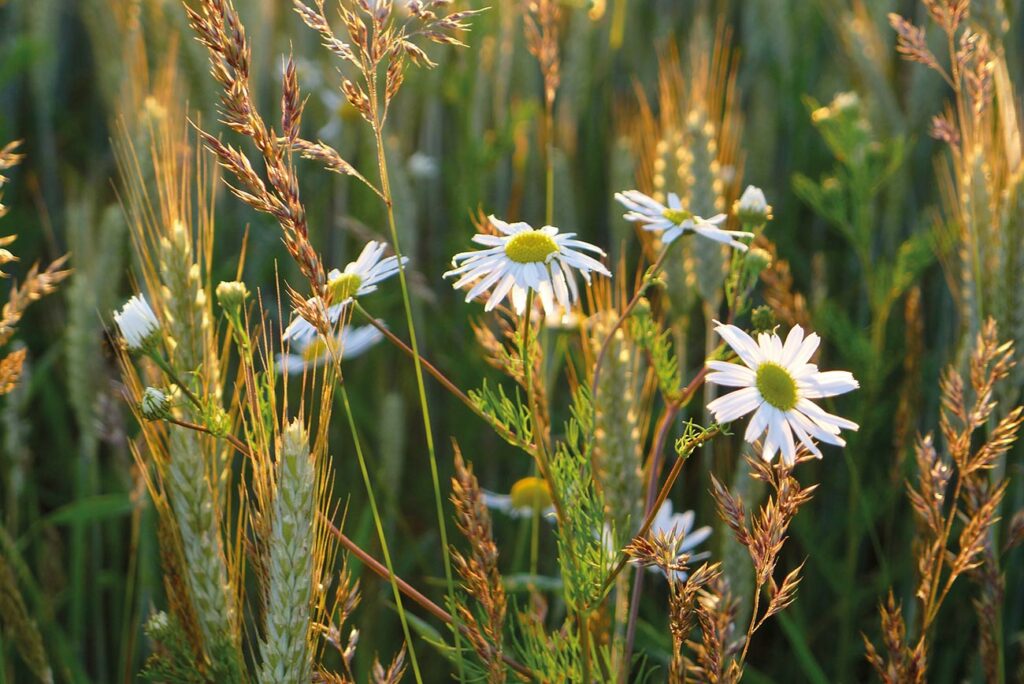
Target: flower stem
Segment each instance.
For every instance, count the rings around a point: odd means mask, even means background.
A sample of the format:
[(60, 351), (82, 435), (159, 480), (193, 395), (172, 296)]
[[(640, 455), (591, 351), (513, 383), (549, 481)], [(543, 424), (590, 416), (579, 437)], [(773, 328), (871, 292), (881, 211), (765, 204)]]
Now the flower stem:
[[(420, 361), (424, 369), (432, 376), (447, 390), (475, 414), (486, 422), (503, 438), (531, 453), (535, 446), (520, 438), (491, 416), (481, 410), (477, 404), (438, 369), (420, 355)], [(385, 336), (392, 343), (412, 358), (416, 356), (412, 348), (385, 326), (374, 318), (356, 301), (355, 308), (368, 322)]]
[[(409, 290), (397, 230), (383, 138), (383, 120), (380, 116), (375, 78), (367, 78), (374, 121), (373, 127), (382, 193), (386, 207), (391, 240), (399, 266), (398, 274), (409, 334), (430, 468), (443, 557), (448, 599), (451, 604), (455, 605), (455, 586), (452, 573), (450, 552), (434, 442), (422, 368)], [(455, 651), (460, 682), (464, 679), (464, 666), (462, 658), (461, 631), (455, 628)]]
[(637, 305), (651, 282), (663, 264), (671, 244), (668, 244), (663, 250), (655, 262), (648, 270), (641, 285), (637, 290), (607, 335), (600, 349), (595, 362), (591, 387), (591, 397), (596, 396), (601, 367), (609, 349), (610, 342)]
[(344, 379), (341, 375), (339, 363), (339, 385), (348, 423), (355, 447), (358, 461), (370, 504), (372, 515), (379, 539), (393, 594), (413, 668), (415, 678), (418, 683), (422, 684), (422, 679), (413, 642), (402, 602), (402, 598), (393, 568), (387, 541), (384, 531), (371, 481), (367, 469), (356, 425), (354, 420)]
[[(354, 555), (372, 571), (379, 576), (390, 581), (396, 582), (402, 593), (418, 604), (435, 617), (448, 624), (455, 624), (452, 615), (425, 596), (406, 581), (391, 572), (382, 564), (365, 551), (349, 538), (321, 513), (328, 530), (348, 551)], [(511, 669), (531, 679), (535, 679), (534, 673), (528, 668), (512, 658), (503, 654), (502, 659)], [(460, 630), (469, 636), (474, 632), (466, 625), (459, 625)]]

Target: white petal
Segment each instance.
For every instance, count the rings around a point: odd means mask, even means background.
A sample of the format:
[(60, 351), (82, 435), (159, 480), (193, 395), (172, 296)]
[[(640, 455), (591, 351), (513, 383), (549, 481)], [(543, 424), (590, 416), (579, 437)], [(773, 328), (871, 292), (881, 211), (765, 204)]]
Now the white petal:
[(738, 355), (749, 368), (756, 369), (763, 359), (760, 349), (751, 337), (744, 331), (733, 325), (726, 325), (715, 321), (715, 329), (723, 339)]
[[(687, 551), (696, 547), (705, 541), (712, 534), (712, 528), (708, 526), (703, 526), (687, 534), (683, 541), (680, 545), (678, 550), (682, 552)], [(696, 560), (696, 556), (691, 556), (691, 561)]]
[(842, 417), (831, 414), (825, 411), (808, 399), (801, 398), (798, 401), (796, 409), (801, 411), (817, 424), (833, 434), (838, 434), (839, 428), (847, 429), (855, 431), (859, 429), (859, 425)]
[(707, 405), (707, 409), (714, 414), (716, 422), (727, 423), (755, 410), (760, 404), (762, 400), (756, 388), (752, 387), (746, 387), (717, 398)]
[(767, 427), (770, 406), (763, 402), (751, 418), (745, 432), (744, 438), (747, 442), (752, 443), (762, 435)]
[(859, 384), (852, 374), (846, 371), (825, 371), (808, 378), (799, 380), (798, 385), (801, 396), (809, 398), (818, 398), (834, 396), (848, 392), (858, 388)]
[(512, 299), (514, 308), (517, 314), (522, 315), (525, 310), (527, 295), (527, 290), (517, 284), (512, 290)]

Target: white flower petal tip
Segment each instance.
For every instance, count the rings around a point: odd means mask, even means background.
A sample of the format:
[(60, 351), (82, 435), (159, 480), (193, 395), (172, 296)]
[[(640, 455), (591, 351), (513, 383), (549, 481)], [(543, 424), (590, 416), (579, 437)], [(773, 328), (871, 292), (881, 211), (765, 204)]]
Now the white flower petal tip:
[(816, 441), (844, 447), (846, 442), (839, 436), (842, 429), (857, 431), (858, 425), (850, 420), (826, 412), (811, 400), (844, 394), (858, 388), (859, 384), (850, 372), (842, 371), (821, 371), (809, 361), (821, 342), (816, 334), (805, 335), (802, 328), (794, 325), (784, 341), (775, 333), (759, 333), (757, 341), (738, 327), (714, 321), (715, 330), (740, 358), (741, 364), (712, 360), (705, 362), (711, 371), (706, 378), (709, 383), (734, 389), (710, 402), (707, 408), (721, 424), (752, 414), (744, 436), (751, 444), (762, 438), (762, 458), (770, 463), (779, 452), (786, 463), (795, 464), (799, 448), (818, 458), (823, 457)]
[(453, 268), (443, 274), (445, 278), (454, 277), (453, 289), (467, 288), (466, 301), (471, 301), (487, 294), (484, 310), (489, 312), (508, 297), (518, 315), (524, 314), (529, 291), (538, 294), (546, 314), (553, 316), (560, 310), (570, 310), (580, 297), (576, 276), (581, 275), (589, 283), (591, 273), (612, 277), (607, 267), (591, 255), (604, 256), (604, 251), (595, 245), (576, 239), (574, 233), (561, 233), (553, 225), (535, 229), (523, 222), (510, 224), (492, 215), (487, 218), (500, 235), (478, 234), (472, 240), (486, 248), (457, 254), (452, 259)]

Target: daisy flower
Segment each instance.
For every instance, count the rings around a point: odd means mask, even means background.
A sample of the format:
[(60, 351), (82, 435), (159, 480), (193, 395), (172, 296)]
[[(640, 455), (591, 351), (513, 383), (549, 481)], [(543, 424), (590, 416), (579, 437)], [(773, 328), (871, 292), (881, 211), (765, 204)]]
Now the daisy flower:
[(725, 214), (717, 214), (707, 219), (703, 218), (683, 209), (680, 199), (675, 193), (669, 193), (667, 206), (636, 190), (629, 190), (615, 194), (614, 198), (629, 210), (623, 217), (629, 221), (641, 223), (644, 230), (652, 232), (662, 232), (661, 237), (662, 242), (667, 245), (688, 231), (744, 251), (748, 246), (735, 238), (754, 236), (750, 232), (723, 230), (719, 227), (727, 218)]
[(821, 342), (816, 333), (805, 336), (801, 326), (793, 326), (784, 343), (777, 334), (759, 333), (757, 343), (745, 332), (737, 327), (716, 322), (716, 331), (738, 355), (743, 364), (709, 360), (706, 365), (713, 371), (707, 377), (707, 381), (721, 386), (741, 388), (713, 400), (707, 407), (718, 423), (727, 423), (749, 413), (754, 413), (745, 432), (745, 439), (752, 443), (767, 431), (763, 444), (762, 458), (769, 463), (780, 450), (786, 463), (794, 464), (796, 453), (794, 436), (819, 459), (822, 455), (814, 440), (845, 447), (845, 442), (839, 435), (841, 429), (858, 430), (857, 424), (844, 418), (827, 413), (811, 400), (843, 394), (860, 387), (851, 373), (844, 371), (819, 372), (817, 365), (807, 363)]
[[(377, 284), (398, 273), (400, 266), (397, 256), (382, 257), (387, 247), (383, 242), (369, 241), (356, 260), (346, 265), (344, 271), (333, 269), (328, 273), (327, 286), (330, 301), (336, 303), (327, 308), (327, 317), (332, 325), (337, 323), (346, 305), (354, 298), (369, 294), (377, 290)], [(283, 336), (284, 340), (297, 340), (311, 337), (316, 334), (316, 328), (300, 316), (294, 319), (285, 330)], [(409, 258), (402, 256), (401, 266), (406, 266)]]
[(160, 326), (158, 319), (145, 298), (141, 293), (130, 298), (120, 310), (114, 313), (114, 319), (130, 351), (135, 353), (144, 352), (156, 344)]
[(333, 359), (335, 352), (340, 352), (340, 358), (347, 359), (359, 356), (383, 338), (383, 333), (372, 325), (357, 327), (345, 326), (330, 340), (318, 335), (299, 338), (293, 341), (289, 353), (277, 355), (278, 370), (283, 374), (300, 374), (309, 369), (318, 367)]
[(525, 311), (528, 290), (538, 292), (546, 313), (555, 314), (555, 300), (564, 309), (570, 309), (579, 298), (574, 270), (580, 272), (589, 284), (591, 271), (611, 278), (609, 270), (585, 251), (604, 256), (605, 252), (592, 244), (575, 239), (575, 233), (561, 233), (553, 225), (535, 229), (523, 222), (509, 224), (491, 215), (488, 220), (501, 235), (477, 234), (471, 239), (487, 249), (456, 254), (452, 260), (453, 269), (445, 273), (443, 277), (460, 276), (452, 287), (459, 289), (473, 283), (466, 297), (467, 303), (493, 287), (485, 305), (485, 311), (490, 311), (510, 294), (515, 312), (521, 315)]
[(505, 495), (483, 490), (483, 499), (486, 506), (492, 509), (500, 511), (514, 518), (531, 517), (539, 511), (545, 518), (554, 519), (554, 510), (550, 490), (545, 479), (531, 476), (519, 480), (513, 486), (509, 495)]
[[(674, 513), (672, 501), (666, 499), (657, 512), (647, 533), (648, 537), (671, 537), (676, 539), (677, 543), (675, 550), (679, 556), (687, 555), (690, 562), (702, 560), (710, 556), (710, 552), (691, 553), (694, 549), (704, 542), (711, 534), (712, 530), (709, 526), (703, 526), (694, 530), (695, 514), (691, 509), (680, 513)], [(647, 569), (652, 572), (664, 572), (657, 565), (650, 565)], [(676, 571), (676, 577), (681, 580), (686, 580), (687, 573), (680, 571)], [(610, 544), (610, 528), (606, 527), (605, 535), (606, 544)], [(618, 549), (608, 549), (614, 553)]]

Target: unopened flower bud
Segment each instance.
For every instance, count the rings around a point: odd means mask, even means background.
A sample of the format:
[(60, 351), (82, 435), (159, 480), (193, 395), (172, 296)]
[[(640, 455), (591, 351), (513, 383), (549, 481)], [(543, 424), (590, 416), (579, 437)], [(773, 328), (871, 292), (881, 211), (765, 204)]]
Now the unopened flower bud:
[(229, 315), (234, 316), (240, 312), (249, 294), (248, 290), (244, 282), (238, 281), (221, 281), (216, 288), (216, 293), (218, 301), (223, 310)]
[(776, 327), (777, 323), (774, 312), (770, 306), (762, 305), (753, 310), (751, 316), (751, 323), (754, 332), (771, 332)]
[(122, 309), (114, 314), (115, 321), (129, 350), (134, 353), (145, 353), (152, 350), (158, 342), (160, 326), (159, 321), (143, 295), (139, 294), (129, 299)]
[(165, 418), (169, 415), (171, 402), (167, 395), (162, 391), (154, 387), (147, 387), (144, 392), (140, 402), (139, 409), (142, 416), (147, 420), (153, 421)]
[(762, 225), (772, 219), (772, 208), (766, 201), (765, 195), (761, 189), (749, 184), (742, 195), (733, 205), (733, 211), (743, 225)]
[(759, 276), (761, 272), (771, 264), (772, 260), (771, 254), (765, 250), (757, 247), (754, 247), (747, 251), (744, 257), (743, 267), (746, 275), (751, 280)]

